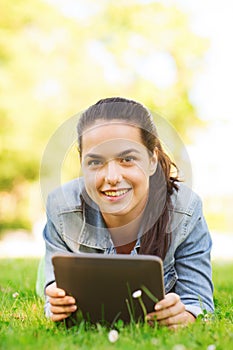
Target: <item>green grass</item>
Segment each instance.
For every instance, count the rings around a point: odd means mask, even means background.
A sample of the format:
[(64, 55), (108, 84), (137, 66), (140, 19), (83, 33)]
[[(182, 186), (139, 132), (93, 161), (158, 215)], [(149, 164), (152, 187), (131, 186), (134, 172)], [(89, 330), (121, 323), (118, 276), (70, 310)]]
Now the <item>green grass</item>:
[[(151, 328), (147, 326), (127, 325), (129, 326), (118, 325), (119, 335), (118, 341), (113, 344), (108, 341), (108, 329), (100, 326), (85, 329), (83, 324), (78, 328), (66, 330), (63, 324), (57, 325), (46, 319), (43, 314), (43, 301), (35, 295), (35, 283), (38, 260), (28, 259), (5, 259), (0, 261), (0, 349), (21, 349), (25, 350), (30, 349), (50, 350), (95, 349), (108, 350), (106, 349), (143, 350), (157, 349), (164, 350), (176, 350), (207, 349), (210, 344), (216, 345), (216, 349), (232, 350), (233, 338), (233, 299), (232, 295), (233, 285), (232, 273), (233, 269), (233, 264), (213, 264), (213, 276), (215, 287), (215, 302), (216, 306), (215, 319), (208, 322), (198, 319), (195, 324), (175, 332), (162, 328)], [(19, 293), (17, 298), (12, 297), (15, 292)]]

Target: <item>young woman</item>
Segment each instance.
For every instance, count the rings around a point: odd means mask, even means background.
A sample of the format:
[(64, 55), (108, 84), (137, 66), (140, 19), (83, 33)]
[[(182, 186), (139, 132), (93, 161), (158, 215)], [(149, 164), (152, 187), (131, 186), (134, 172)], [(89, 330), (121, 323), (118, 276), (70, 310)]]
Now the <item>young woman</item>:
[(68, 183), (55, 190), (49, 195), (47, 205), (47, 224), (44, 230), (44, 237), (46, 244), (45, 273), (46, 277), (46, 315), (54, 321), (61, 321), (78, 308), (74, 299), (56, 286), (51, 260), (53, 254), (59, 252), (84, 252), (108, 254), (153, 254), (161, 257), (164, 265), (165, 298), (156, 304), (153, 311), (148, 316), (149, 321), (155, 316), (160, 325), (175, 328), (194, 322), (203, 309), (212, 312), (213, 306), (210, 256), (211, 240), (202, 211), (201, 199), (187, 187), (179, 182), (177, 175), (174, 171), (176, 167), (164, 151), (159, 140), (153, 118), (147, 109), (140, 103), (122, 98), (107, 98), (88, 108), (81, 116), (78, 123), (78, 142), (83, 176)]

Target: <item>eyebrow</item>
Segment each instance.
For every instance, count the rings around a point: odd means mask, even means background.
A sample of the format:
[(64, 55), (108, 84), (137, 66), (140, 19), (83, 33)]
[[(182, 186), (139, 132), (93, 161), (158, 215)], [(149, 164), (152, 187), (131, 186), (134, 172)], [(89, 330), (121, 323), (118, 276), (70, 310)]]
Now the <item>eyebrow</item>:
[[(115, 158), (119, 158), (122, 157), (131, 153), (135, 153), (140, 154), (140, 152), (136, 149), (131, 148), (133, 149), (129, 149), (121, 152), (115, 155)], [(89, 158), (87, 157), (92, 158), (99, 159), (103, 159), (105, 158), (101, 155), (99, 154), (89, 153), (85, 155), (84, 159)]]
[(116, 155), (118, 156), (115, 157), (119, 158), (117, 157), (121, 157), (131, 153), (136, 153), (140, 154), (140, 152), (136, 149), (129, 149), (124, 151), (123, 151)]
[(85, 155), (84, 158), (84, 159), (88, 158), (103, 159), (104, 159), (104, 157), (98, 154), (90, 153), (89, 153)]

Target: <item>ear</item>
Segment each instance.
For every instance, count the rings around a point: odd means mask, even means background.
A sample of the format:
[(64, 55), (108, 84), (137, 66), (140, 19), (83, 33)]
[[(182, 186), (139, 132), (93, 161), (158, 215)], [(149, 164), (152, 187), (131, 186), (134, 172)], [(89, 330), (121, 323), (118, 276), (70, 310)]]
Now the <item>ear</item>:
[(157, 146), (154, 151), (152, 156), (150, 158), (150, 166), (149, 171), (151, 177), (156, 171), (158, 162), (158, 151)]

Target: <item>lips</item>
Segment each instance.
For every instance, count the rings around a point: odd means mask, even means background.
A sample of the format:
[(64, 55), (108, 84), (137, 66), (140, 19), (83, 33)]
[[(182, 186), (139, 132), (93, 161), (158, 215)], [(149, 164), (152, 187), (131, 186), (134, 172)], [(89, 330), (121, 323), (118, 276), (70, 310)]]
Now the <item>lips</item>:
[(102, 191), (103, 194), (109, 197), (118, 197), (122, 196), (131, 190), (129, 189), (124, 189), (120, 190), (114, 190)]

